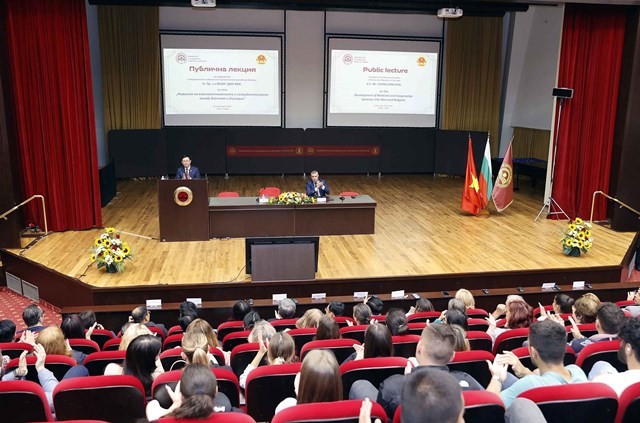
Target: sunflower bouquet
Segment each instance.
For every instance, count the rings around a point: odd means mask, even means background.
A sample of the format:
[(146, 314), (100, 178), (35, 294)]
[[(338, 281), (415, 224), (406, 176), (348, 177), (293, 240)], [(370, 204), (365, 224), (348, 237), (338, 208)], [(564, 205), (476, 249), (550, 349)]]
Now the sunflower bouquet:
[(315, 203), (315, 197), (310, 197), (303, 193), (293, 192), (282, 192), (279, 196), (270, 198), (269, 201), (270, 204), (276, 204), (295, 205), (308, 204)]
[(576, 219), (569, 222), (568, 226), (564, 233), (564, 236), (561, 241), (563, 248), (564, 255), (578, 256), (582, 253), (586, 253), (591, 249), (593, 244), (592, 231), (591, 232), (592, 225), (588, 222), (583, 221), (580, 217), (576, 217)]
[(133, 255), (130, 246), (125, 242), (120, 239), (120, 235), (116, 233), (115, 227), (105, 228), (104, 233), (94, 240), (94, 245), (92, 248), (91, 261), (98, 263), (98, 268), (105, 267), (106, 271), (110, 273), (120, 272), (124, 271), (125, 265), (124, 259), (132, 259)]

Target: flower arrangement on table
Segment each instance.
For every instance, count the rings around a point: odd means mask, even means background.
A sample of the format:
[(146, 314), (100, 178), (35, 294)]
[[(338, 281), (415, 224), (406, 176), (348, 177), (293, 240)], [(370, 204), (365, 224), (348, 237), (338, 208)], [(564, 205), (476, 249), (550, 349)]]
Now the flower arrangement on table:
[(269, 201), (270, 204), (278, 204), (293, 205), (310, 204), (317, 202), (314, 197), (310, 197), (303, 193), (293, 192), (282, 192), (279, 196), (270, 198)]
[(110, 227), (105, 229), (104, 233), (94, 240), (94, 245), (92, 249), (91, 260), (98, 263), (98, 268), (104, 267), (108, 273), (123, 272), (125, 268), (125, 260), (134, 258), (129, 245), (120, 239), (120, 235), (115, 233), (115, 228)]
[(576, 256), (580, 256), (581, 252), (586, 254), (592, 247), (593, 241), (591, 229), (592, 227), (591, 223), (583, 221), (580, 217), (576, 217), (576, 219), (569, 222), (567, 229), (564, 233), (564, 236), (561, 241), (563, 248), (564, 255)]

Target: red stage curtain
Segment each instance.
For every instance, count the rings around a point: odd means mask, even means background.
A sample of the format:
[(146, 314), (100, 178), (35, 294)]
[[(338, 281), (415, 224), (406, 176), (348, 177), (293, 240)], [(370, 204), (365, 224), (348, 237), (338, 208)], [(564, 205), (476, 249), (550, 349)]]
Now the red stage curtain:
[[(12, 85), (17, 126), (18, 146), (24, 197), (40, 193), (46, 200), (49, 230), (84, 229), (101, 225), (100, 194), (87, 26), (84, 0), (49, 0), (37, 3), (20, 0), (8, 0), (5, 2)], [(43, 224), (41, 208), (38, 203), (27, 208), (27, 221)]]
[[(558, 86), (574, 88), (574, 98), (565, 101), (559, 131), (554, 185), (552, 196), (571, 218), (578, 216), (589, 219), (593, 192), (599, 190), (608, 192), (611, 168), (611, 161), (616, 111), (625, 27), (625, 9), (613, 6), (590, 6), (566, 4), (559, 70)], [(606, 216), (606, 201), (600, 196), (594, 212), (594, 220), (603, 220)]]

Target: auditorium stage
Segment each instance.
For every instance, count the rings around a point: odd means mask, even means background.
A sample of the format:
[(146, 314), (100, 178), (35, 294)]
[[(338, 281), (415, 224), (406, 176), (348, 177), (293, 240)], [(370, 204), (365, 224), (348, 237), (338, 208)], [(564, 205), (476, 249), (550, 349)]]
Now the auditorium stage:
[[(381, 177), (361, 175), (321, 175), (326, 178), (334, 194), (344, 191), (357, 191), (371, 196), (377, 202), (375, 235), (325, 236), (321, 237), (317, 280), (341, 280), (369, 278), (389, 279), (416, 276), (446, 275), (450, 278), (460, 274), (553, 270), (564, 271), (619, 267), (634, 238), (635, 233), (619, 233), (600, 226), (594, 228), (594, 247), (588, 254), (577, 258), (563, 255), (560, 242), (567, 221), (533, 220), (542, 205), (543, 199), (542, 186), (535, 191), (526, 183), (515, 193), (513, 205), (501, 214), (490, 204), (490, 218), (479, 218), (464, 214), (460, 208), (463, 179), (428, 175), (385, 175)], [(155, 179), (119, 181), (117, 198), (103, 209), (103, 223), (124, 232), (120, 235), (131, 245), (135, 258), (127, 263), (126, 272), (118, 274), (108, 274), (90, 264), (90, 247), (101, 230), (71, 231), (50, 234), (22, 253), (23, 257), (95, 287), (108, 288), (157, 285), (214, 284), (251, 281), (244, 271), (244, 239), (217, 239), (201, 242), (164, 243), (157, 241), (159, 233)], [(214, 196), (221, 191), (238, 191), (242, 197), (256, 195), (261, 186), (277, 186), (284, 190), (304, 190), (304, 180), (301, 175), (277, 176), (232, 176), (227, 180), (218, 176), (209, 178), (209, 195)]]

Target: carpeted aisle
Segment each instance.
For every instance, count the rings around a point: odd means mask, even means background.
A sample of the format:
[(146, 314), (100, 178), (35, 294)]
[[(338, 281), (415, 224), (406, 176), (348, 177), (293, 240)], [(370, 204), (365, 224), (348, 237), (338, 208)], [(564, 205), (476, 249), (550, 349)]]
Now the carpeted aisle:
[[(33, 301), (16, 293), (8, 288), (4, 287), (0, 289), (0, 320), (7, 319), (12, 320), (16, 325), (18, 331), (26, 328), (22, 319), (22, 310), (27, 306), (33, 303)], [(43, 301), (42, 300), (39, 304), (44, 312), (44, 325), (59, 325), (61, 322), (61, 316), (59, 310), (53, 306)]]

